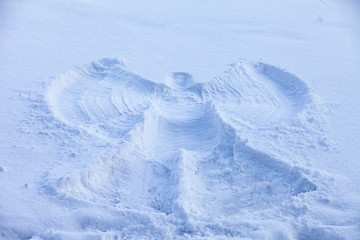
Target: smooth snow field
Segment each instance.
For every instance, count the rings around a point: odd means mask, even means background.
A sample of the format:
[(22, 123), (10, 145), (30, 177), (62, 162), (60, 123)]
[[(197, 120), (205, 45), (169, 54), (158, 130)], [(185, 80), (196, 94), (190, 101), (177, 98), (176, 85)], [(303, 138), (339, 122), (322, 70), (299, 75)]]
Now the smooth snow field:
[(278, 0), (174, 1), (156, 0), (152, 1), (40, 0), (0, 0), (0, 239), (55, 239), (334, 239), (360, 239), (360, 2), (353, 0)]

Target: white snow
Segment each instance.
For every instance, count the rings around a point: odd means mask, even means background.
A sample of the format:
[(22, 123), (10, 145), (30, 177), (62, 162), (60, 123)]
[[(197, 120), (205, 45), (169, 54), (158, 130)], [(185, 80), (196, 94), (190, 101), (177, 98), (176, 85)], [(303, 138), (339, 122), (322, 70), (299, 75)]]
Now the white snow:
[(0, 4), (0, 102), (0, 157), (0, 239), (356, 239), (360, 238), (360, 188), (359, 184), (360, 128), (360, 82), (360, 9), (357, 1), (264, 1), (171, 1), (100, 1), (90, 0), (18, 1), (2, 0)]

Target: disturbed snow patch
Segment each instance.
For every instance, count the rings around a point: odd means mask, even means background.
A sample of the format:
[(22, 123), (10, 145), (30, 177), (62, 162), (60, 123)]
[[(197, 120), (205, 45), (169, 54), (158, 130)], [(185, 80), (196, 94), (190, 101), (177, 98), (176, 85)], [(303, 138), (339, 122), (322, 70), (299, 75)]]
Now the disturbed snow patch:
[[(222, 76), (205, 83), (196, 83), (189, 73), (177, 72), (170, 74), (162, 84), (150, 81), (130, 72), (122, 63), (115, 59), (103, 59), (65, 73), (54, 80), (47, 89), (46, 99), (54, 116), (71, 127), (84, 131), (112, 145), (103, 148), (104, 152), (114, 151), (114, 143), (118, 152), (109, 158), (102, 159), (91, 165), (77, 169), (59, 179), (48, 179), (48, 186), (60, 199), (80, 205), (87, 204), (93, 208), (112, 213), (112, 217), (123, 224), (115, 224), (109, 219), (102, 219), (95, 216), (88, 216), (79, 220), (88, 228), (104, 231), (118, 231), (125, 236), (139, 236), (135, 229), (147, 229), (144, 233), (154, 234), (163, 233), (162, 237), (175, 237), (183, 235), (249, 237), (267, 236), (260, 228), (274, 222), (282, 223), (289, 217), (297, 217), (307, 211), (306, 207), (292, 208), (293, 214), (287, 209), (300, 195), (316, 190), (316, 186), (302, 169), (261, 149), (256, 149), (238, 135), (245, 129), (272, 126), (295, 119), (313, 101), (308, 86), (298, 77), (276, 67), (260, 62), (253, 63), (239, 62)], [(272, 231), (290, 237), (295, 235), (289, 225), (286, 230), (279, 229)], [(127, 227), (130, 222), (133, 228)]]

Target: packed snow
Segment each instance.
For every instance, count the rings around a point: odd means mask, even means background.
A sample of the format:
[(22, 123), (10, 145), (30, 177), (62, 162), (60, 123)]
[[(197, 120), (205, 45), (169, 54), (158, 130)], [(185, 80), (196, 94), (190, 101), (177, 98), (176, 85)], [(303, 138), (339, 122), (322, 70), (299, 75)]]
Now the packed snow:
[(0, 75), (1, 87), (0, 174), (0, 239), (300, 239), (360, 239), (360, 187), (358, 183), (360, 174), (360, 102), (360, 5), (355, 1), (232, 1), (134, 1), (57, 0), (53, 1), (3, 0), (0, 4)]

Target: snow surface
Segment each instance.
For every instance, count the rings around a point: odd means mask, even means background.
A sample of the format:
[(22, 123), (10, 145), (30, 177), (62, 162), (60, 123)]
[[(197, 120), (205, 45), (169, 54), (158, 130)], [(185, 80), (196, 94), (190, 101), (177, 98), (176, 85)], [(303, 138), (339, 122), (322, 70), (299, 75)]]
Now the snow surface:
[(360, 4), (356, 1), (284, 1), (212, 1), (136, 1), (55, 0), (21, 1), (1, 0), (0, 5), (0, 117), (0, 239), (309, 239), (360, 239), (360, 136), (360, 102)]

